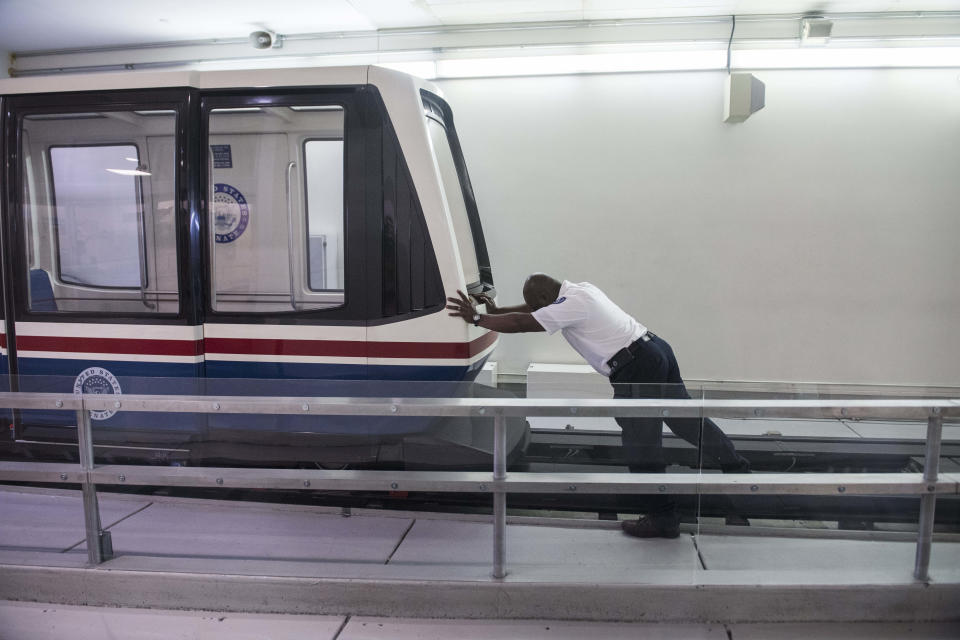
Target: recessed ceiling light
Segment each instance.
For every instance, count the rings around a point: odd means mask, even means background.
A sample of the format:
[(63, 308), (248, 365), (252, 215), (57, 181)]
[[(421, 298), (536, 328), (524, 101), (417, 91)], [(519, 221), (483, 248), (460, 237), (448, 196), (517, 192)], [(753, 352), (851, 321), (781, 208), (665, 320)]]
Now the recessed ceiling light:
[(122, 169), (109, 169), (109, 168), (105, 170), (118, 175), (127, 176), (148, 176), (153, 175), (149, 172), (140, 170)]
[(218, 114), (238, 114), (243, 113), (262, 112), (262, 109), (259, 107), (249, 107), (245, 108), (227, 108), (213, 109), (211, 113)]

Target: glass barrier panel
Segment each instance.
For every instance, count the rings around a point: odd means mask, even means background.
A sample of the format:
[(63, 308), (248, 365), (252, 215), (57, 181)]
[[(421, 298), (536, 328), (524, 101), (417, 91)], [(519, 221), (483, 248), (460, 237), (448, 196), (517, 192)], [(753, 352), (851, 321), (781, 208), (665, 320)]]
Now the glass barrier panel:
[[(85, 537), (82, 501), (78, 483), (82, 477), (77, 466), (63, 469), (64, 482), (44, 482), (41, 489), (30, 486), (31, 482), (12, 480), (0, 483), (0, 549), (9, 552), (45, 552), (55, 554), (69, 565), (83, 566), (87, 559), (85, 547), (81, 544)], [(0, 406), (4, 414), (0, 436), (0, 463), (44, 461), (75, 464), (80, 462), (76, 437), (76, 411), (57, 409), (51, 400), (50, 410), (30, 411)], [(22, 415), (43, 415), (45, 424), (24, 435), (19, 429)], [(111, 506), (106, 509), (107, 517), (119, 518), (117, 509)], [(5, 376), (2, 391), (9, 391), (11, 386), (9, 378)], [(52, 429), (44, 425), (65, 425), (60, 429)]]
[[(110, 529), (116, 554), (193, 555), (231, 560), (239, 557), (326, 561), (386, 561), (413, 523), (406, 515), (359, 513), (354, 518), (342, 518), (343, 509), (374, 507), (398, 510), (458, 510), (490, 516), (492, 497), (488, 491), (465, 493), (386, 491), (335, 491), (324, 488), (287, 490), (230, 487), (233, 468), (382, 470), (482, 470), (489, 474), (492, 468), (493, 417), (449, 417), (398, 415), (356, 416), (300, 414), (301, 407), (325, 398), (388, 398), (400, 405), (408, 398), (497, 398), (505, 393), (487, 386), (458, 382), (431, 382), (145, 378), (115, 376), (104, 369), (75, 377), (19, 377), (21, 391), (79, 393), (105, 396), (121, 406), (93, 411), (90, 422), (97, 466), (117, 465), (113, 481), (98, 486), (104, 526)], [(4, 451), (4, 457), (50, 462), (76, 459), (77, 424), (75, 412), (22, 411), (21, 441), (17, 450)], [(126, 465), (148, 465), (161, 471), (163, 467), (224, 467), (223, 486), (189, 487), (145, 486), (135, 478), (145, 472)], [(221, 406), (214, 412), (132, 411), (129, 398), (133, 393), (208, 400)], [(489, 566), (492, 544), (490, 523), (474, 521), (451, 525), (477, 539), (466, 551), (476, 562)], [(278, 406), (294, 406), (295, 414), (229, 414), (231, 398), (244, 399), (256, 396), (276, 397)], [(155, 495), (225, 501), (278, 502), (309, 505), (311, 509), (250, 512), (226, 503), (153, 500)], [(513, 461), (522, 454), (527, 443), (527, 422), (521, 418), (508, 420), (507, 449)], [(75, 542), (83, 539), (83, 518), (74, 508), (70, 520), (78, 533)], [(464, 551), (460, 545), (434, 545), (439, 565), (444, 549)], [(283, 545), (271, 544), (280, 522), (284, 529)], [(539, 535), (543, 530), (535, 528), (523, 535)]]
[[(896, 419), (888, 417), (768, 416), (762, 409), (753, 415), (726, 416), (713, 419), (750, 464), (750, 473), (783, 475), (798, 484), (793, 490), (786, 485), (778, 495), (741, 493), (729, 495), (705, 489), (700, 497), (700, 552), (708, 568), (733, 568), (732, 559), (737, 561), (736, 569), (818, 571), (888, 570), (900, 576), (913, 571), (918, 527), (920, 497), (879, 491), (874, 495), (848, 489), (845, 483), (855, 484), (862, 474), (889, 474), (893, 483), (899, 475), (923, 472), (928, 422), (924, 419)], [(776, 400), (884, 400), (957, 397), (957, 390), (913, 387), (795, 384), (757, 385), (758, 384), (706, 384), (704, 399), (742, 400), (749, 402)], [(937, 498), (936, 524), (938, 532), (958, 531), (956, 495)], [(940, 461), (941, 469), (953, 464), (960, 427), (946, 423)], [(804, 481), (832, 477), (834, 484), (820, 491), (806, 491), (801, 485)], [(704, 468), (704, 480), (717, 471)]]
[[(529, 417), (530, 441), (519, 470), (553, 475), (571, 482), (567, 492), (535, 495), (510, 494), (507, 504), (516, 512), (598, 521), (603, 544), (622, 546), (624, 552), (606, 560), (621, 563), (609, 569), (609, 573), (631, 572), (634, 577), (647, 574), (652, 581), (659, 571), (699, 571), (701, 565), (687, 525), (696, 522), (697, 495), (677, 493), (672, 484), (661, 492), (658, 480), (664, 473), (686, 475), (695, 482), (700, 464), (701, 419), (698, 410), (691, 417), (653, 407), (643, 415), (625, 415), (613, 408), (604, 416), (590, 415), (590, 401), (615, 399), (649, 401), (689, 399), (689, 393), (700, 394), (698, 389), (680, 384), (611, 383), (608, 379), (584, 367), (561, 367), (541, 365), (528, 371), (526, 390), (527, 399), (564, 399), (571, 405), (563, 417)], [(616, 481), (618, 477), (646, 479), (645, 485), (614, 492), (592, 492), (577, 485), (579, 475), (588, 480), (588, 474), (606, 474), (607, 481)], [(658, 555), (643, 554), (645, 537), (670, 538), (671, 544), (657, 547)]]
[[(734, 566), (732, 558), (742, 558), (741, 568), (852, 568), (872, 558), (911, 571), (920, 498), (886, 495), (809, 494), (800, 489), (775, 495), (726, 492), (722, 489), (678, 492), (674, 482), (609, 492), (584, 490), (578, 477), (603, 472), (608, 480), (633, 474), (705, 482), (726, 474), (796, 474), (798, 482), (825, 473), (849, 475), (851, 483), (862, 473), (908, 474), (923, 471), (927, 422), (918, 420), (775, 417), (745, 413), (736, 416), (651, 407), (648, 415), (591, 415), (590, 401), (617, 398), (642, 401), (731, 400), (818, 400), (958, 397), (957, 390), (824, 385), (614, 384), (599, 375), (528, 375), (526, 386), (444, 382), (210, 378), (147, 378), (117, 375), (92, 367), (75, 376), (18, 376), (15, 388), (22, 391), (111, 395), (120, 406), (106, 406), (90, 414), (96, 464), (297, 469), (493, 471), (494, 418), (489, 414), (445, 417), (404, 415), (403, 402), (410, 398), (562, 400), (563, 416), (506, 418), (507, 473), (547, 474), (566, 485), (564, 492), (508, 494), (507, 504), (510, 515), (579, 518), (589, 546), (612, 544), (624, 547), (624, 554), (605, 553), (589, 562), (618, 562), (609, 571), (633, 573), (682, 568), (697, 571)], [(236, 490), (125, 486), (119, 481), (101, 491), (308, 504), (324, 508), (379, 507), (407, 510), (443, 510), (490, 514), (490, 492), (290, 490)], [(3, 460), (78, 462), (76, 412), (51, 409), (16, 410), (0, 451)], [(391, 398), (399, 411), (384, 415), (320, 415), (310, 403), (323, 398)], [(125, 397), (140, 394), (209, 399), (221, 408), (204, 412), (134, 411), (124, 405)], [(960, 424), (950, 417), (944, 422), (940, 464), (942, 474), (956, 473), (960, 452)], [(938, 535), (958, 532), (960, 517), (956, 496), (938, 497), (935, 526)], [(231, 413), (230, 398), (276, 397), (277, 407), (293, 408), (294, 413)], [(677, 546), (622, 562), (642, 537), (678, 538)], [(956, 551), (940, 538), (934, 546), (931, 573)], [(749, 555), (736, 552), (738, 544), (754, 549)], [(868, 545), (876, 535), (883, 546)]]

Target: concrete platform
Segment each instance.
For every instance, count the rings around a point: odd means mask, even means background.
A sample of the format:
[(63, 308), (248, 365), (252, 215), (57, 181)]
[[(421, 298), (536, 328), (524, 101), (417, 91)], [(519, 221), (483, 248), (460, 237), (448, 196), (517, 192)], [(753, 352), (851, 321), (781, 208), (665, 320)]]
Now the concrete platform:
[[(683, 536), (676, 540), (651, 539), (638, 546), (637, 540), (608, 529), (557, 529), (537, 526), (510, 525), (507, 536), (508, 581), (527, 583), (565, 581), (576, 575), (607, 583), (642, 584), (694, 584), (694, 574), (701, 569), (696, 547), (691, 536)], [(391, 566), (402, 566), (414, 570), (426, 566), (442, 567), (444, 572), (467, 572), (473, 569), (478, 576), (489, 576), (492, 556), (492, 526), (469, 522), (423, 520), (418, 520), (391, 560)]]
[[(79, 498), (79, 492), (44, 494), (3, 491), (0, 497), (0, 549), (8, 547), (25, 550), (29, 549), (41, 551), (67, 551), (85, 543), (85, 534), (82, 502)], [(99, 500), (102, 526), (106, 528), (116, 525), (125, 518), (151, 505), (148, 500), (131, 499), (127, 496), (115, 498), (106, 493)]]
[(405, 531), (413, 524), (413, 520), (401, 518), (345, 518), (327, 515), (319, 516), (308, 511), (284, 511), (281, 518), (275, 517), (276, 510), (266, 505), (246, 505), (241, 509), (234, 508), (235, 503), (218, 505), (212, 504), (156, 503), (137, 515), (111, 527), (114, 550), (117, 556), (141, 555), (204, 558), (253, 559), (385, 564)]
[(862, 640), (951, 640), (960, 637), (960, 623), (923, 623), (915, 624), (876, 623), (834, 624), (788, 624), (748, 624), (730, 625), (730, 636), (732, 640), (808, 640), (812, 638), (825, 639)]
[(612, 623), (551, 620), (457, 620), (231, 613), (107, 608), (0, 601), (0, 624), (4, 640), (100, 640), (104, 638), (123, 638), (127, 640), (173, 640), (202, 638), (206, 640), (301, 640), (447, 640), (452, 637), (467, 640), (498, 640), (502, 638), (522, 638), (526, 640), (580, 640), (586, 637), (597, 637), (609, 640), (676, 640), (805, 640), (812, 638), (858, 640), (952, 640), (960, 635), (960, 623), (863, 623), (829, 624), (820, 623), (740, 624), (734, 625), (710, 624)]
[(852, 640), (955, 640), (960, 634), (960, 623), (922, 623), (918, 624), (872, 623), (827, 624), (821, 623), (794, 624), (694, 625), (643, 623), (595, 623), (540, 620), (535, 621), (399, 620), (368, 618), (351, 618), (338, 640), (446, 640), (453, 637), (474, 640), (492, 640), (504, 638), (522, 638), (526, 640), (580, 640), (589, 637), (617, 640), (783, 640), (837, 639)]
[[(930, 583), (916, 583), (912, 578), (914, 543), (885, 539), (838, 539), (835, 531), (828, 540), (785, 534), (754, 536), (744, 527), (730, 527), (727, 536), (689, 529), (677, 539), (638, 540), (624, 536), (615, 521), (564, 521), (561, 526), (536, 526), (530, 519), (513, 518), (507, 533), (507, 577), (501, 580), (491, 578), (492, 526), (476, 517), (363, 511), (344, 518), (336, 509), (101, 494), (117, 557), (96, 567), (86, 566), (79, 492), (0, 488), (0, 599), (51, 603), (231, 612), (394, 617), (572, 620), (701, 624), (798, 621), (952, 621), (960, 619), (960, 542), (942, 540), (934, 545)], [(347, 625), (339, 637), (388, 637), (360, 634)]]
[[(758, 538), (746, 536), (725, 536), (702, 534), (697, 536), (697, 542), (705, 567), (710, 570), (765, 571), (771, 570), (791, 572), (815, 572), (824, 577), (867, 571), (895, 573), (914, 562), (916, 546), (913, 542), (875, 540), (866, 544), (861, 540), (834, 539), (828, 542), (821, 539), (790, 539), (786, 547), (782, 538)], [(938, 568), (938, 575), (952, 580), (960, 577), (960, 544), (933, 543), (931, 554), (931, 566)], [(742, 553), (748, 547), (750, 554)]]
[(214, 640), (260, 640), (267, 638), (278, 640), (309, 638), (313, 640), (334, 639), (347, 621), (341, 616), (301, 616), (212, 612), (191, 612), (166, 610), (75, 606), (40, 603), (6, 602), (0, 601), (0, 636), (5, 640), (102, 640), (106, 638), (121, 638), (125, 640), (193, 639)]

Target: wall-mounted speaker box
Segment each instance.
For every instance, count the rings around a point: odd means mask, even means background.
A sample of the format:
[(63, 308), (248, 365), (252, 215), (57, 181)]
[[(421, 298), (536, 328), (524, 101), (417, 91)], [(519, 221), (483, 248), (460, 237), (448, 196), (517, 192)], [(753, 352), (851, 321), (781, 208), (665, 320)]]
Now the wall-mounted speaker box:
[(728, 75), (725, 83), (724, 122), (736, 123), (745, 121), (750, 115), (763, 108), (765, 104), (765, 84), (750, 73), (733, 73)]

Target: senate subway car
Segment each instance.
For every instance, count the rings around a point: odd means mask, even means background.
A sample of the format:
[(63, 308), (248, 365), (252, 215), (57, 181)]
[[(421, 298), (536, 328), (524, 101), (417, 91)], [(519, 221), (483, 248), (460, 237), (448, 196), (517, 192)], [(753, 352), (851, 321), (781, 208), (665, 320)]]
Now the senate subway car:
[[(363, 67), (211, 72), (139, 72), (0, 80), (2, 127), (2, 373), (6, 390), (57, 392), (310, 396), (463, 396), (499, 393), (471, 383), (496, 345), (497, 334), (446, 316), (445, 295), (461, 290), (496, 295), (482, 228), (450, 108), (436, 87), (415, 77), (377, 67)], [(220, 416), (121, 412), (93, 412), (96, 453), (103, 459), (184, 462), (470, 466), (486, 464), (491, 446), (490, 420), (389, 419), (312, 416)], [(76, 417), (54, 412), (8, 412), (4, 452), (37, 457), (65, 456), (76, 450)], [(516, 454), (526, 443), (526, 422), (511, 422), (508, 446)]]

